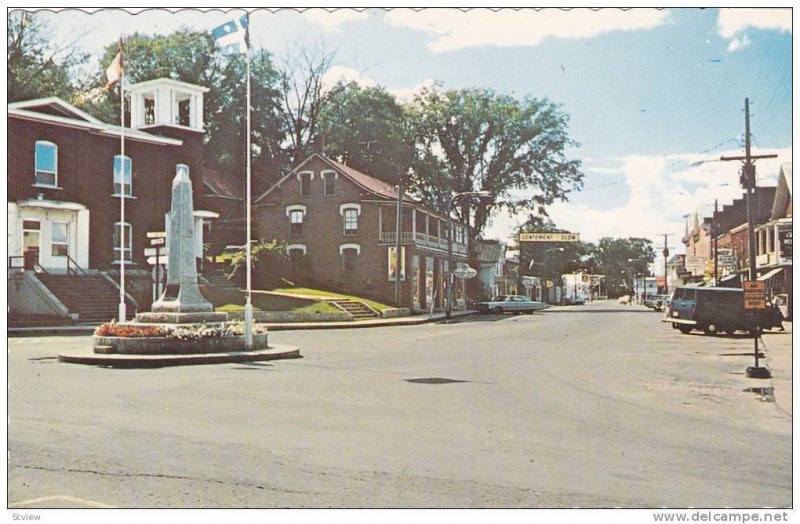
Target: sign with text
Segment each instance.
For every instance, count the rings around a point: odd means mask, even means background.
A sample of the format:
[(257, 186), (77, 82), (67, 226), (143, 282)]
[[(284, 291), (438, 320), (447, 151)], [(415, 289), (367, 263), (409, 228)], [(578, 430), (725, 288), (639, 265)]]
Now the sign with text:
[(778, 235), (779, 239), (780, 251), (780, 256), (783, 258), (792, 258), (792, 230), (779, 230)]
[(150, 245), (154, 247), (159, 246), (165, 246), (166, 244), (166, 238), (164, 237), (160, 237), (158, 238), (150, 238)]
[(160, 238), (166, 238), (166, 232), (164, 231), (161, 231), (157, 232), (147, 232), (147, 238), (151, 239)]
[(687, 255), (685, 259), (685, 269), (693, 275), (703, 275), (705, 267), (705, 262), (706, 258), (702, 256), (696, 255)]
[(762, 281), (743, 281), (744, 299), (744, 306), (746, 310), (755, 310), (766, 309), (765, 283)]
[(519, 233), (519, 242), (576, 242), (580, 240), (580, 233), (548, 233), (542, 232), (540, 233)]

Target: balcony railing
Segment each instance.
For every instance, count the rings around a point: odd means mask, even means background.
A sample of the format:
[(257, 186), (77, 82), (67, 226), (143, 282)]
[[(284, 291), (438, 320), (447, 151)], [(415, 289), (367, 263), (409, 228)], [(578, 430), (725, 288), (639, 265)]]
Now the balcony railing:
[[(418, 232), (415, 234), (410, 231), (403, 231), (401, 234), (401, 244), (432, 248), (445, 252), (448, 250), (448, 243), (446, 238), (437, 237)], [(396, 244), (397, 236), (397, 232), (380, 232), (379, 244), (392, 245)], [(452, 247), (454, 255), (467, 255), (467, 245), (462, 243), (453, 242)]]

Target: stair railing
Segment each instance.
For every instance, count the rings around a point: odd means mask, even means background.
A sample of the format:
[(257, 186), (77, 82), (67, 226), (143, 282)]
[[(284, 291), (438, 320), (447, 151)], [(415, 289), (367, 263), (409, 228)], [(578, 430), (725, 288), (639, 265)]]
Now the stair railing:
[(66, 255), (67, 261), (67, 274), (73, 274), (77, 276), (88, 276), (88, 273), (77, 264), (77, 262), (68, 255)]

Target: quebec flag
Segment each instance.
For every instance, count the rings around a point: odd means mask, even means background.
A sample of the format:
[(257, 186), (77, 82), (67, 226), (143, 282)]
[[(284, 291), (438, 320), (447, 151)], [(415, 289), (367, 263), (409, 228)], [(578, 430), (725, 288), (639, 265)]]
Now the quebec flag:
[(245, 53), (248, 47), (248, 36), (249, 14), (245, 14), (218, 27), (212, 31), (212, 35), (216, 43), (221, 49), (223, 55), (227, 55)]

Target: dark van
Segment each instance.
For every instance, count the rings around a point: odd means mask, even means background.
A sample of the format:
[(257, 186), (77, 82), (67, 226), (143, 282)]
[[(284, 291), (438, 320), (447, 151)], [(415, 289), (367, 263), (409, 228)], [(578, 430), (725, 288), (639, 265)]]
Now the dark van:
[(702, 330), (708, 335), (715, 335), (721, 332), (730, 334), (738, 330), (749, 331), (755, 330), (757, 324), (762, 329), (782, 328), (782, 316), (779, 310), (767, 300), (767, 308), (756, 312), (744, 310), (744, 294), (741, 288), (683, 286), (675, 288), (664, 321), (672, 323), (674, 329), (678, 329), (683, 333), (688, 333), (694, 329)]

